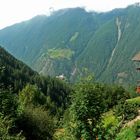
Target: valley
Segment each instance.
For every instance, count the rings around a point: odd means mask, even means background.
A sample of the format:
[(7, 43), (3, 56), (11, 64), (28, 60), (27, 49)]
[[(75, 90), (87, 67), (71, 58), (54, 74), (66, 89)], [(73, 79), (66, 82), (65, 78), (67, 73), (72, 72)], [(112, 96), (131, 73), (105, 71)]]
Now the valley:
[(140, 73), (140, 4), (136, 3), (125, 8), (119, 8), (106, 12), (87, 11), (87, 9), (78, 7), (76, 8), (69, 8), (57, 10), (50, 8), (50, 15), (42, 15), (36, 16), (31, 19), (6, 27), (0, 30), (0, 140), (138, 140), (140, 136)]

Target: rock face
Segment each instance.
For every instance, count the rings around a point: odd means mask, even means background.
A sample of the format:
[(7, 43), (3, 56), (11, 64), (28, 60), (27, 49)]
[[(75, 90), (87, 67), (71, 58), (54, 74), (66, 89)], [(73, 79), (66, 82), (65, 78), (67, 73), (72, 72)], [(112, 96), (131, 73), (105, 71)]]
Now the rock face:
[(55, 12), (49, 17), (45, 16), (38, 16), (28, 21), (23, 22), (6, 28), (0, 31), (0, 44), (4, 47), (17, 58), (23, 61), (41, 74), (46, 75), (57, 76), (63, 73), (69, 81), (74, 81), (85, 75), (84, 69), (87, 69), (88, 73), (94, 74), (95, 79), (99, 81), (111, 83), (118, 83), (125, 84), (134, 83), (138, 76), (135, 71), (135, 67), (132, 59), (140, 50), (140, 7), (136, 4), (123, 9), (116, 9), (112, 11), (105, 13), (87, 12), (83, 9), (80, 8), (66, 9)]
[(132, 59), (134, 61), (140, 61), (140, 52), (136, 54)]

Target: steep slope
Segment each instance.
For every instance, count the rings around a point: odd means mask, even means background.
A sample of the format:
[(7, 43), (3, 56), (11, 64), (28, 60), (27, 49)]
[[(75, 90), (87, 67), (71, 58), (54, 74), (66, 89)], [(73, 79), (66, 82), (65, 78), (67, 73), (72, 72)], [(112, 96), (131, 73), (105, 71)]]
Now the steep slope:
[(51, 16), (38, 16), (28, 21), (17, 24), (6, 28), (0, 31), (0, 43), (10, 52), (19, 59), (23, 61), (34, 69), (40, 73), (44, 75), (52, 75), (54, 76), (64, 74), (69, 80), (74, 81), (83, 75), (84, 75), (83, 68), (86, 68), (90, 73), (94, 73), (96, 79), (100, 81), (107, 82), (114, 82), (125, 83), (127, 84), (132, 82), (137, 79), (137, 75), (132, 61), (131, 60), (134, 55), (139, 51), (139, 39), (140, 17), (139, 19), (140, 8), (138, 4), (136, 4), (123, 9), (116, 9), (112, 11), (105, 13), (86, 12), (85, 10), (80, 8), (66, 9), (54, 12)]
[(94, 71), (95, 75), (97, 78), (101, 76), (99, 75), (105, 70), (107, 65), (110, 58), (111, 53), (117, 41), (116, 35), (117, 37), (117, 31), (115, 23), (115, 21), (114, 19), (101, 26), (92, 38), (87, 45), (87, 47), (83, 52), (78, 59), (78, 63), (79, 67), (84, 67), (88, 68), (90, 72)]
[[(120, 28), (120, 31), (118, 29), (118, 37), (120, 32), (121, 32), (121, 34), (120, 38), (118, 41), (113, 51), (114, 51), (113, 54), (112, 59), (105, 71), (100, 78), (105, 81), (112, 82), (113, 82), (115, 78), (116, 82), (123, 83), (133, 83), (135, 78), (135, 81), (138, 77), (139, 78), (138, 74), (135, 70), (135, 66), (136, 67), (132, 61), (132, 59), (136, 53), (137, 54), (140, 50), (140, 32), (139, 34), (140, 26), (140, 17), (139, 19), (140, 11), (140, 7), (138, 6), (131, 6), (126, 9), (126, 14), (122, 16), (118, 17), (119, 23), (121, 24), (117, 28)], [(114, 77), (110, 76), (113, 75), (114, 75)], [(111, 75), (109, 74), (110, 72), (111, 74)]]
[[(88, 13), (84, 10), (80, 8), (74, 9), (67, 9), (61, 10), (55, 13), (49, 17), (42, 16), (36, 17), (31, 20), (13, 26), (3, 29), (0, 33), (0, 40), (1, 44), (15, 56), (28, 64), (38, 71), (44, 74), (48, 73), (48, 74), (52, 75), (64, 73), (68, 75), (66, 71), (70, 71), (73, 64), (72, 60), (80, 54), (85, 47), (90, 37), (94, 33), (98, 26), (96, 19), (96, 12), (94, 16), (93, 13)], [(57, 71), (54, 70), (57, 68)]]
[[(1, 37), (1, 42), (0, 40), (1, 45), (5, 47), (9, 52), (18, 58), (18, 59), (23, 60), (28, 64), (31, 64), (31, 60), (37, 56), (39, 49), (40, 48), (42, 47), (41, 44), (44, 39), (42, 39), (41, 35), (43, 30), (41, 30), (42, 24), (43, 26), (44, 20), (47, 18), (44, 16), (39, 16), (34, 18), (33, 17), (32, 21), (27, 21), (20, 24), (16, 24), (11, 27), (8, 27), (1, 31), (0, 35)], [(40, 38), (39, 40), (37, 39)], [(30, 46), (32, 47), (29, 47)]]
[(140, 7), (136, 5), (132, 5), (127, 8), (122, 12), (116, 16), (111, 20), (101, 26), (90, 40), (88, 44), (87, 43), (87, 47), (82, 53), (78, 59), (78, 67), (80, 70), (83, 66), (84, 67), (88, 68), (90, 72), (94, 72), (96, 77), (99, 81), (111, 83), (115, 82), (128, 85), (129, 83), (133, 83), (134, 84), (136, 79), (138, 79), (138, 74), (135, 70), (135, 66), (133, 62), (132, 61), (133, 56), (140, 51), (140, 45), (139, 47), (140, 41), (140, 36), (139, 32), (140, 26), (140, 20), (139, 15), (140, 11)]
[(24, 87), (26, 83), (32, 83), (33, 79), (37, 76), (39, 76), (36, 72), (32, 70), (27, 66), (23, 63), (14, 58), (14, 57), (7, 52), (1, 47), (0, 48), (0, 76), (1, 74), (0, 79), (0, 83), (3, 88), (9, 88), (9, 87), (13, 88), (14, 91), (16, 91), (20, 90)]

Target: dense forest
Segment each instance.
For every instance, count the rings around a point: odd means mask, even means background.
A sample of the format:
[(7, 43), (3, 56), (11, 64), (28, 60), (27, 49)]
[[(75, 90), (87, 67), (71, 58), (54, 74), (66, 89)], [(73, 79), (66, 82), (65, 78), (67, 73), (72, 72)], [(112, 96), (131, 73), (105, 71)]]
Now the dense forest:
[(140, 105), (140, 97), (135, 92), (133, 88), (128, 92), (128, 89), (124, 89), (123, 87), (115, 85), (108, 85), (95, 82), (93, 75), (87, 72), (87, 75), (83, 77), (80, 81), (74, 84), (70, 84), (66, 81), (55, 78), (41, 76), (26, 65), (22, 62), (16, 59), (1, 47), (0, 48), (0, 139), (3, 140), (98, 140), (136, 140), (136, 138), (140, 137), (140, 120), (135, 118), (139, 116), (138, 112)]
[[(1, 46), (0, 48), (0, 86), (0, 103), (1, 121), (2, 119), (0, 134), (3, 140), (10, 139), (14, 139), (14, 136), (10, 136), (9, 132), (10, 133), (16, 132), (19, 133), (23, 130), (23, 135), (29, 139), (51, 139), (55, 127), (55, 123), (64, 112), (69, 102), (69, 94), (71, 90), (70, 86), (63, 82), (58, 79), (47, 77), (42, 77), (36, 72), (32, 70), (27, 66), (21, 62), (16, 59), (5, 51)], [(15, 138), (19, 138), (18, 134)]]

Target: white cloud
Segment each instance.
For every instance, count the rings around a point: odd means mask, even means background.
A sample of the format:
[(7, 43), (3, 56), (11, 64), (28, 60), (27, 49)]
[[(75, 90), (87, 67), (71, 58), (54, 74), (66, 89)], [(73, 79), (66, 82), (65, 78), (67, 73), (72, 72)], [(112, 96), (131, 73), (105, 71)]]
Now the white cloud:
[(52, 7), (56, 10), (63, 8), (72, 7), (79, 7), (77, 6), (87, 7), (87, 9), (92, 10), (90, 9), (97, 11), (106, 11), (111, 10), (115, 8), (121, 7), (125, 7), (130, 4), (132, 4), (136, 2), (140, 2), (140, 0), (0, 0), (0, 28), (4, 27), (8, 25), (28, 19), (39, 14), (46, 14), (49, 12), (49, 8)]

